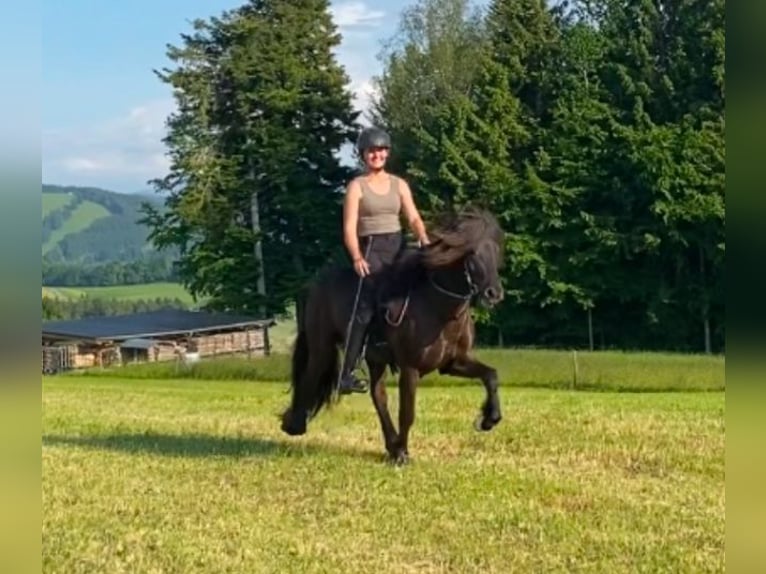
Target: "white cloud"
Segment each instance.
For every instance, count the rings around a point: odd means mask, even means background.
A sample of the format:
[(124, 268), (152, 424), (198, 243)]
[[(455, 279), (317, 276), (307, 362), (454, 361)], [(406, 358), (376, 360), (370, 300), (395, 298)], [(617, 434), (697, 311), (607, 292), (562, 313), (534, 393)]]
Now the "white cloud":
[(43, 176), (46, 181), (54, 182), (69, 181), (105, 185), (109, 182), (122, 181), (129, 191), (145, 188), (147, 179), (165, 176), (169, 166), (162, 140), (166, 132), (165, 121), (174, 108), (174, 103), (170, 98), (146, 103), (125, 111), (121, 116), (101, 123), (83, 127), (44, 131), (42, 140), (43, 152)]
[(369, 123), (366, 117), (375, 91), (372, 81), (373, 76), (378, 73), (379, 65), (377, 55), (379, 50), (380, 28), (384, 18), (391, 16), (377, 8), (373, 8), (363, 1), (336, 2), (330, 10), (343, 38), (342, 42), (336, 52), (339, 63), (343, 65), (350, 79), (349, 89), (353, 95), (353, 105), (355, 109), (363, 111), (359, 121), (364, 124)]
[(385, 12), (369, 7), (365, 2), (355, 1), (343, 2), (331, 6), (330, 11), (333, 17), (335, 24), (340, 28), (351, 28), (363, 26), (374, 26), (380, 22), (385, 15)]
[(68, 157), (61, 160), (61, 165), (66, 169), (73, 172), (90, 171), (90, 172), (103, 171), (106, 167), (104, 163), (85, 157)]
[(377, 89), (372, 82), (371, 77), (366, 77), (352, 82), (350, 86), (350, 90), (354, 95), (353, 104), (353, 108), (364, 111), (362, 115), (359, 119), (360, 123), (368, 125), (369, 121), (365, 115), (371, 108), (373, 100), (379, 93)]

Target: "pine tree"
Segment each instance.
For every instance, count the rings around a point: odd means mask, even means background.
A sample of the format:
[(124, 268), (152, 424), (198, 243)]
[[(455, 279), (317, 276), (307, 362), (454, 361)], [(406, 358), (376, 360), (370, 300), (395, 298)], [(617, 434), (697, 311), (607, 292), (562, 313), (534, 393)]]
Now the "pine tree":
[(357, 129), (346, 75), (331, 51), (341, 42), (325, 0), (253, 0), (208, 21), (195, 21), (192, 35), (183, 35), (183, 46), (169, 48), (168, 56), (178, 67), (157, 73), (161, 80), (173, 87), (178, 110), (168, 121), (169, 133), (166, 140), (172, 163), (169, 175), (153, 182), (158, 190), (167, 193), (165, 214), (148, 209), (145, 222), (152, 227), (151, 238), (158, 247), (174, 246), (180, 249), (179, 274), (190, 293), (208, 298), (212, 308), (271, 314), (282, 312), (310, 275), (337, 253), (340, 239), (340, 190), (350, 175), (335, 156), (342, 144), (352, 141)]

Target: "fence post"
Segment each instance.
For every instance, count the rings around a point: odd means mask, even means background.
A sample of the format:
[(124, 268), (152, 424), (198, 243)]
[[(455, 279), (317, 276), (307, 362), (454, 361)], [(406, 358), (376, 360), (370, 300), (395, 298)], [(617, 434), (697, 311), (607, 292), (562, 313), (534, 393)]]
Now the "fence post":
[(576, 389), (578, 382), (578, 368), (577, 353), (576, 348), (573, 352), (573, 372), (572, 389)]

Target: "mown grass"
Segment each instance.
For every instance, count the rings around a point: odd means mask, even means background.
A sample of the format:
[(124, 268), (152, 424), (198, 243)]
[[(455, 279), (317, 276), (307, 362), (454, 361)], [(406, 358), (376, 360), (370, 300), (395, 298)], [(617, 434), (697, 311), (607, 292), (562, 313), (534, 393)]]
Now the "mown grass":
[[(631, 392), (666, 391), (720, 391), (725, 389), (725, 358), (721, 356), (691, 355), (659, 353), (599, 352), (577, 352), (577, 377), (576, 382), (573, 352), (544, 350), (508, 349), (477, 349), (476, 357), (497, 368), (501, 386)], [(276, 353), (269, 357), (208, 359), (187, 366), (172, 362), (131, 365), (109, 371), (96, 369), (83, 374), (100, 377), (107, 373), (127, 378), (140, 378), (170, 379), (179, 377), (205, 380), (288, 381), (290, 376), (290, 361), (287, 353)], [(444, 386), (477, 385), (473, 380), (433, 373), (422, 379), (421, 386)]]
[(124, 300), (154, 299), (159, 298), (178, 299), (189, 304), (193, 303), (193, 298), (180, 283), (166, 282), (149, 283), (126, 285), (101, 286), (63, 287), (42, 287), (42, 296), (61, 299), (75, 299), (85, 296), (96, 298)]
[[(484, 394), (478, 387), (421, 388), (411, 443), (412, 464), (400, 470), (383, 463), (379, 426), (368, 396), (350, 396), (312, 422), (307, 435), (293, 439), (280, 433), (276, 416), (288, 402), (284, 384), (224, 381), (111, 379), (91, 377), (61, 377), (43, 379), (42, 530), (44, 572), (249, 572), (373, 573), (404, 572), (722, 572), (724, 568), (724, 393), (599, 393), (507, 388), (500, 390), (505, 418), (493, 432), (479, 434), (470, 425)], [(390, 393), (391, 409), (396, 409), (396, 393)]]
[(75, 287), (56, 287), (42, 286), (42, 297), (44, 298), (64, 300), (69, 299), (77, 299), (85, 294), (79, 289)]
[(192, 303), (194, 302), (192, 297), (181, 284), (169, 282), (158, 282), (154, 283), (91, 287), (80, 287), (79, 289), (88, 296), (112, 299), (127, 300), (166, 298), (173, 299), (177, 298), (186, 303)]

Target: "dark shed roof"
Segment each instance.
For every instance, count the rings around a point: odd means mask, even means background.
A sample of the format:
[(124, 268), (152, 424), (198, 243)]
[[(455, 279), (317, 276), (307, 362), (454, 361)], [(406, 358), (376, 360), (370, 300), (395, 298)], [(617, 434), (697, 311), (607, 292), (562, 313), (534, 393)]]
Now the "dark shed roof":
[(42, 336), (72, 339), (113, 340), (204, 332), (223, 329), (270, 326), (276, 323), (272, 320), (264, 320), (240, 315), (170, 309), (125, 315), (96, 317), (73, 320), (49, 321), (42, 323)]

